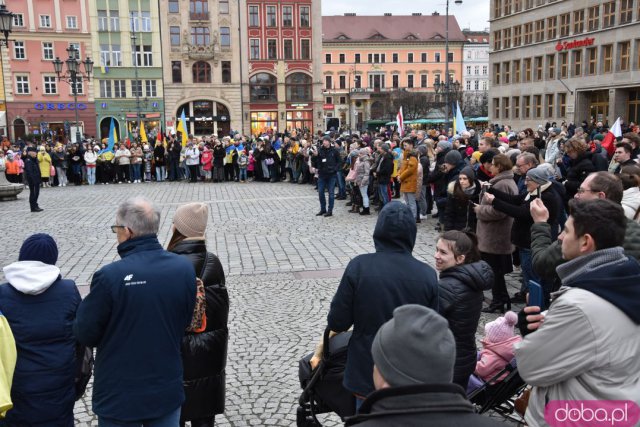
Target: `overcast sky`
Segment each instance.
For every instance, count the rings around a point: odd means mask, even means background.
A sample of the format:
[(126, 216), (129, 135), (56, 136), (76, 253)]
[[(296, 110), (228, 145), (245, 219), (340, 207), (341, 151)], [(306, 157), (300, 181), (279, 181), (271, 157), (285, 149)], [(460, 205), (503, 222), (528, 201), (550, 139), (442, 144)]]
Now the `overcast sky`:
[[(446, 2), (437, 0), (429, 1), (395, 0), (322, 0), (322, 15), (342, 15), (346, 13), (355, 13), (359, 15), (382, 15), (387, 12), (397, 15), (405, 15), (417, 12), (427, 15), (437, 11), (441, 14), (445, 15)], [(464, 0), (463, 5), (456, 5), (454, 1), (450, 1), (449, 13), (455, 15), (461, 28), (470, 28), (474, 30), (482, 30), (489, 27), (490, 0)]]

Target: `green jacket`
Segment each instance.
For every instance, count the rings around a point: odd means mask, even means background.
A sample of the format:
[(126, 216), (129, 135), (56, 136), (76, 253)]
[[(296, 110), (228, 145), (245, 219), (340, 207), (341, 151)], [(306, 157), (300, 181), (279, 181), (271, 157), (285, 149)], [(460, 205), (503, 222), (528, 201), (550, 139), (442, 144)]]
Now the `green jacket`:
[[(553, 281), (559, 280), (555, 268), (566, 261), (562, 257), (560, 240), (553, 242), (551, 238), (551, 230), (549, 224), (545, 223), (534, 223), (531, 229), (532, 266), (534, 271), (544, 280)], [(634, 221), (628, 220), (623, 247), (627, 256), (640, 260), (640, 224)]]

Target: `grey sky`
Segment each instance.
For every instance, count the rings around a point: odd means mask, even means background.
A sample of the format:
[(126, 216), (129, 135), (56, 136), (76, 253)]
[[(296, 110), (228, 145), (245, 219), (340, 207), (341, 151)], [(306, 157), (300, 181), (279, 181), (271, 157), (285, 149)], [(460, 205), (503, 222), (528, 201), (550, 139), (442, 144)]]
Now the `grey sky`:
[[(382, 15), (387, 12), (397, 15), (407, 15), (418, 11), (424, 15), (437, 11), (444, 16), (447, 2), (438, 0), (429, 1), (389, 0), (376, 1), (368, 0), (322, 0), (322, 15), (341, 15), (345, 13), (355, 13), (359, 15)], [(450, 15), (455, 15), (461, 28), (470, 28), (474, 30), (482, 30), (489, 27), (490, 0), (464, 0), (463, 5), (457, 5), (451, 0), (449, 9)]]

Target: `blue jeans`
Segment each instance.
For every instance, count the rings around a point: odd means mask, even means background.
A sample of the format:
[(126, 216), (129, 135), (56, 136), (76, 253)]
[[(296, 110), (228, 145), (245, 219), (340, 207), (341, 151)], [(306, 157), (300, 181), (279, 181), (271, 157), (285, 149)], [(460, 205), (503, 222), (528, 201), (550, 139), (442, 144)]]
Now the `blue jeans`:
[(339, 197), (346, 197), (346, 188), (345, 177), (341, 170), (336, 173), (338, 187), (339, 189)]
[(115, 420), (107, 419), (103, 417), (99, 417), (98, 422), (98, 427), (178, 427), (180, 419), (181, 407), (179, 407), (170, 413), (164, 416), (155, 419), (130, 422), (124, 422)]
[(132, 165), (133, 173), (133, 180), (141, 180), (141, 165), (139, 162), (138, 164), (134, 164)]
[(368, 186), (360, 186), (359, 188), (363, 201), (363, 207), (365, 208), (369, 208), (368, 188)]
[(165, 166), (157, 166), (157, 164), (155, 168), (156, 176), (156, 180), (157, 182), (161, 182), (164, 180), (165, 172)]
[[(335, 174), (325, 177), (320, 176), (318, 179), (318, 192), (321, 210), (321, 212), (328, 212), (332, 212), (334, 205), (334, 200), (335, 196), (334, 192), (337, 178)], [(328, 191), (329, 201), (328, 211), (326, 208), (325, 189), (329, 190)]]
[(381, 207), (389, 203), (388, 186), (387, 182), (384, 184), (380, 184), (378, 185), (378, 189), (380, 197), (381, 203), (382, 201)]
[(247, 168), (245, 167), (240, 167), (239, 172), (239, 180), (242, 181), (246, 181), (247, 179)]
[[(96, 182), (96, 167), (94, 166), (92, 167), (87, 167), (87, 180), (89, 185), (94, 185)], [(59, 179), (60, 181), (60, 176)]]

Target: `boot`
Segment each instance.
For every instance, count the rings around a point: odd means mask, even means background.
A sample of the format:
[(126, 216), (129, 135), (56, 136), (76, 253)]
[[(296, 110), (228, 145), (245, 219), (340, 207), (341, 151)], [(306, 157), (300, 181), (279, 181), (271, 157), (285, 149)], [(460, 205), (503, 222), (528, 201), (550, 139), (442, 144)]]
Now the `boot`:
[(364, 207), (362, 211), (361, 210), (360, 215), (370, 215), (370, 208), (368, 207)]
[(354, 204), (352, 208), (349, 212), (352, 213), (359, 213), (359, 206)]

